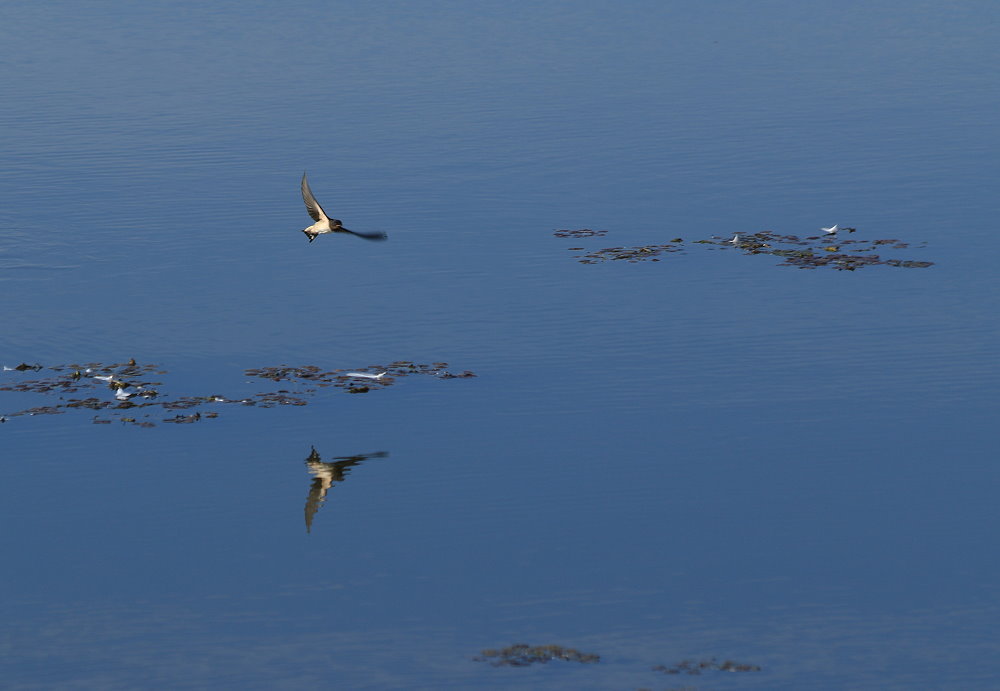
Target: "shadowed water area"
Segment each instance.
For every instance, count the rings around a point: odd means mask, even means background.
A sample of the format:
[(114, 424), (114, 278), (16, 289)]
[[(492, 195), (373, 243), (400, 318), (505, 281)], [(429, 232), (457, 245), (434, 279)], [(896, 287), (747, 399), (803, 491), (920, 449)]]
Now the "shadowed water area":
[[(0, 110), (0, 366), (0, 677), (5, 688), (712, 689), (995, 689), (1000, 681), (996, 440), (1000, 308), (996, 280), (1000, 8), (989, 2), (812, 4), (765, 2), (317, 3), (54, 3), (6, 7), (1, 25), (3, 106)], [(327, 215), (384, 243), (338, 233), (302, 235), (313, 222), (299, 192), (303, 171)]]

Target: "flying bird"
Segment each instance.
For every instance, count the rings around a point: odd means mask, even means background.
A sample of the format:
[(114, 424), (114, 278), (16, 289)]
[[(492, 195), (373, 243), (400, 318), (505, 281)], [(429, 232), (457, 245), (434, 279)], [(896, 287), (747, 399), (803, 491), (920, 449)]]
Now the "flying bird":
[(314, 196), (309, 186), (305, 172), (301, 181), (301, 193), (309, 215), (317, 222), (303, 230), (309, 239), (310, 244), (319, 234), (334, 233), (348, 233), (369, 240), (384, 240), (388, 237), (384, 232), (368, 233), (355, 232), (343, 227), (341, 220), (331, 218), (326, 214)]
[(819, 228), (824, 232), (832, 234), (837, 232), (839, 228), (837, 224), (836, 224), (831, 227), (828, 228), (824, 227)]

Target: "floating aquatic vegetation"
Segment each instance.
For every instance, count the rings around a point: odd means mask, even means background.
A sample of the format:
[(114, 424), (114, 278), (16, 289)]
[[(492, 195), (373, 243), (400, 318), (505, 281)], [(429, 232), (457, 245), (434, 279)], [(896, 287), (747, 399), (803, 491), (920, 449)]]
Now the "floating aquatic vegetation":
[(904, 261), (895, 259), (888, 259), (883, 262), (887, 265), (908, 268), (925, 268), (933, 265), (933, 262), (917, 261), (908, 260)]
[[(251, 406), (270, 408), (278, 406), (305, 406), (321, 387), (343, 388), (348, 393), (365, 393), (390, 386), (403, 377), (422, 374), (444, 379), (475, 377), (474, 373), (467, 371), (456, 374), (447, 371), (447, 363), (419, 364), (408, 361), (398, 361), (382, 367), (371, 366), (372, 373), (341, 369), (325, 370), (317, 366), (286, 366), (257, 368), (244, 371), (247, 376), (283, 385), (282, 389), (258, 392), (235, 398), (217, 394), (203, 395), (166, 395), (162, 376), (168, 372), (155, 364), (139, 364), (133, 359), (125, 363), (105, 364), (95, 362), (53, 366), (27, 365), (3, 368), (10, 379), (0, 379), (0, 391), (4, 391), (56, 397), (59, 403), (29, 408), (0, 416), (0, 423), (19, 416), (62, 414), (74, 409), (98, 410), (112, 418), (93, 416), (93, 424), (108, 424), (113, 420), (142, 427), (153, 426), (152, 416), (155, 409), (176, 413), (159, 421), (175, 424), (187, 424), (218, 417), (218, 412), (204, 409), (217, 404)], [(19, 379), (16, 373), (39, 372), (47, 368), (52, 374), (41, 378)]]
[(740, 672), (750, 672), (761, 671), (761, 667), (756, 665), (740, 663), (730, 660), (718, 661), (715, 657), (701, 660), (685, 659), (671, 666), (657, 665), (651, 670), (673, 675), (680, 674), (699, 675), (707, 671)]
[[(837, 231), (817, 236), (802, 237), (766, 231), (749, 234), (735, 234), (732, 239), (710, 238), (691, 241), (690, 245), (707, 245), (714, 249), (737, 249), (747, 255), (772, 255), (783, 259), (779, 265), (810, 269), (826, 267), (838, 270), (854, 271), (862, 267), (880, 265), (907, 268), (924, 268), (932, 266), (934, 262), (882, 257), (876, 250), (900, 250), (909, 248), (908, 243), (895, 239), (882, 239), (868, 240), (843, 238), (844, 235), (854, 233), (856, 228), (841, 228)], [(664, 254), (686, 252), (683, 238), (673, 238), (668, 243), (628, 247), (613, 247), (589, 251), (581, 247), (573, 247), (569, 250), (584, 252), (575, 256), (580, 263), (588, 264), (623, 260), (630, 263), (645, 261), (659, 261)], [(568, 235), (569, 231), (556, 231), (558, 237), (589, 237), (585, 235)]]
[[(838, 240), (830, 235), (801, 238), (794, 235), (783, 235), (767, 231), (737, 237), (739, 242), (726, 241), (719, 244), (727, 244), (748, 254), (769, 254), (784, 259), (779, 265), (810, 269), (828, 267), (838, 270), (854, 271), (865, 266), (883, 265), (910, 268), (923, 268), (931, 266), (932, 262), (884, 258), (873, 252), (877, 249), (906, 249), (910, 245), (897, 239), (877, 239), (873, 240), (851, 239)], [(839, 232), (855, 232), (854, 228), (842, 228)]]
[(495, 667), (508, 666), (526, 666), (536, 663), (546, 663), (552, 660), (560, 660), (584, 663), (597, 663), (600, 659), (599, 654), (589, 653), (583, 653), (575, 649), (554, 645), (530, 646), (526, 644), (517, 644), (499, 650), (493, 649), (484, 649), (474, 660), (488, 662)]
[(59, 406), (39, 406), (15, 413), (8, 413), (6, 417), (14, 417), (23, 414), (34, 415), (61, 414), (67, 412)]
[(295, 396), (287, 391), (279, 391), (271, 393), (262, 393), (256, 394), (254, 404), (266, 408), (282, 405), (305, 406), (308, 402), (300, 396)]
[(201, 414), (196, 412), (196, 413), (189, 415), (181, 415), (179, 414), (173, 417), (164, 419), (163, 422), (169, 423), (182, 424), (192, 423), (201, 419)]
[(22, 363), (12, 368), (5, 366), (3, 368), (4, 371), (21, 371), (32, 370), (37, 371), (42, 369), (42, 365), (39, 364), (31, 365), (22, 362)]
[(679, 244), (665, 244), (630, 247), (614, 247), (597, 250), (579, 256), (580, 263), (596, 263), (604, 261), (613, 261), (624, 260), (631, 263), (642, 261), (659, 261), (659, 256), (666, 253), (684, 252), (684, 248)]
[(577, 229), (575, 230), (564, 229), (559, 229), (554, 232), (554, 236), (559, 237), (568, 237), (579, 238), (599, 236), (603, 236), (607, 234), (608, 230)]
[(457, 374), (447, 371), (448, 364), (444, 362), (429, 364), (417, 364), (410, 361), (397, 361), (384, 365), (371, 365), (365, 369), (370, 371), (356, 371), (344, 369), (324, 370), (316, 366), (282, 366), (250, 369), (244, 372), (248, 376), (320, 387), (336, 387), (345, 389), (350, 393), (362, 393), (391, 386), (400, 378), (415, 375), (430, 375), (443, 379), (475, 377), (473, 372), (467, 371)]

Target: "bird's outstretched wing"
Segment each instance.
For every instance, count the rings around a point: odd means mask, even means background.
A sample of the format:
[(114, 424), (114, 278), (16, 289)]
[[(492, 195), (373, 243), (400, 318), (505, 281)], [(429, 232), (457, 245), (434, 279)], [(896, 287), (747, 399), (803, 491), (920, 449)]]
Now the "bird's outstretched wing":
[(317, 222), (327, 220), (328, 217), (312, 193), (307, 180), (306, 174), (304, 172), (301, 183), (301, 193), (309, 215)]

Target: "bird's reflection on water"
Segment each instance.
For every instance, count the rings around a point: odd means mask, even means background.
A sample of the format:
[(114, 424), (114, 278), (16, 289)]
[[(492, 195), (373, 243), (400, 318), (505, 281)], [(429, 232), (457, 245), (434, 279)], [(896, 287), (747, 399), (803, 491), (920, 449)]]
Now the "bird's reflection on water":
[(340, 457), (335, 457), (329, 462), (324, 462), (319, 454), (313, 446), (311, 452), (304, 462), (314, 478), (311, 483), (305, 506), (305, 520), (307, 532), (311, 532), (311, 527), (316, 514), (325, 501), (328, 490), (337, 482), (342, 482), (346, 477), (350, 469), (371, 458), (383, 458), (388, 456), (388, 452), (378, 452)]

